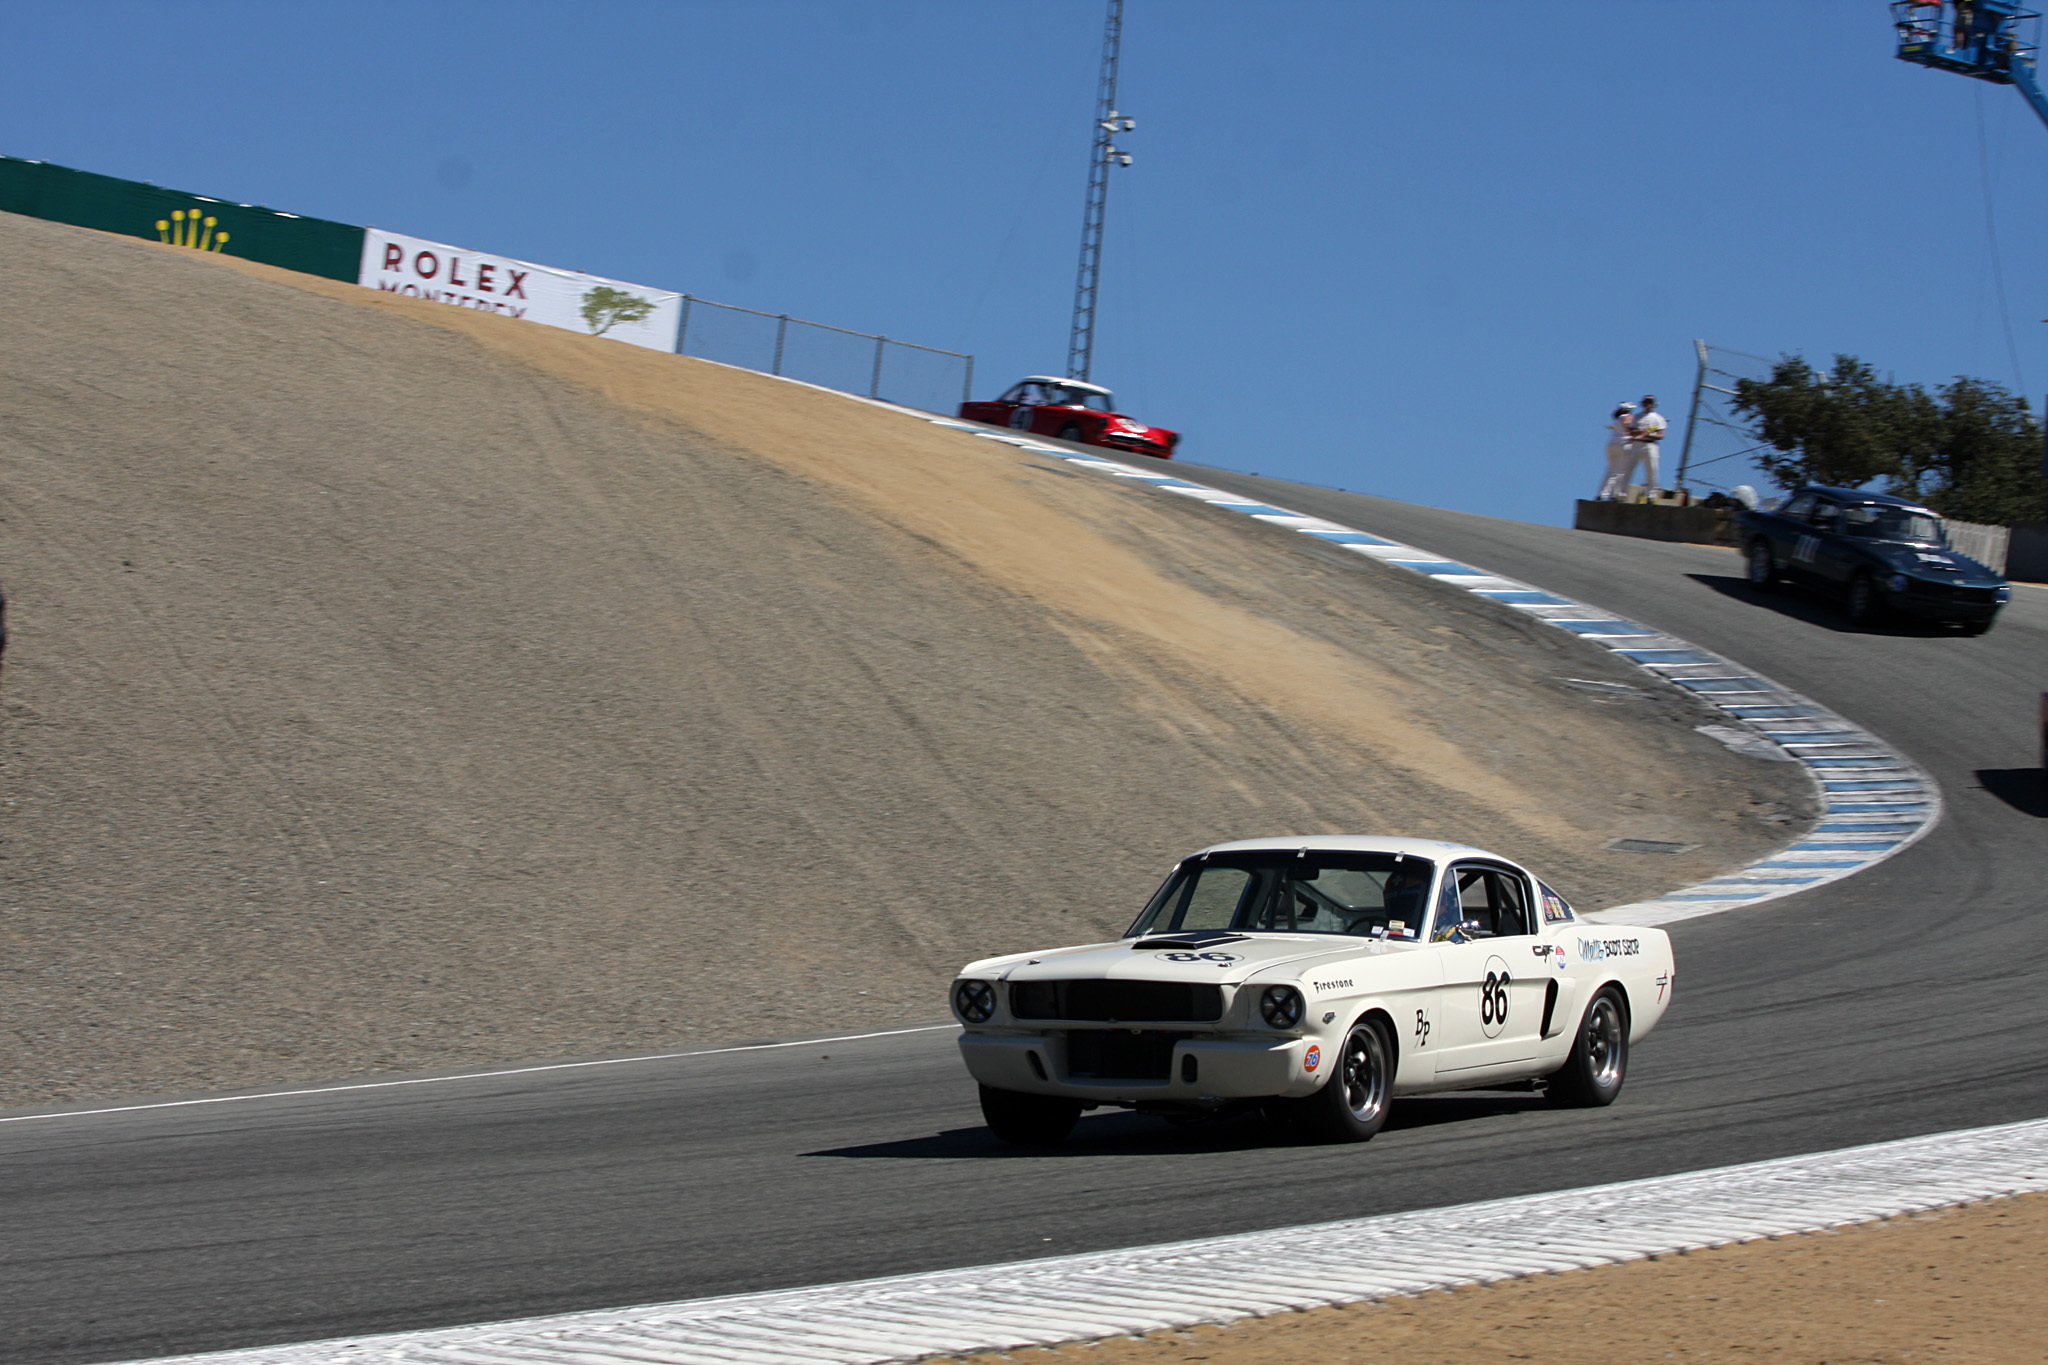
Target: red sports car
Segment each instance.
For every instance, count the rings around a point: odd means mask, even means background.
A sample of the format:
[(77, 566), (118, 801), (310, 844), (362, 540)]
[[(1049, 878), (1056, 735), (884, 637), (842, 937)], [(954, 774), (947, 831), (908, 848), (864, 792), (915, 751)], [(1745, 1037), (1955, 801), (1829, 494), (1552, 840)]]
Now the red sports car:
[(1068, 378), (1037, 376), (1025, 378), (994, 401), (964, 402), (959, 409), (960, 418), (1080, 443), (1095, 445), (1168, 459), (1180, 440), (1179, 433), (1143, 424), (1113, 411), (1112, 393), (1104, 388)]

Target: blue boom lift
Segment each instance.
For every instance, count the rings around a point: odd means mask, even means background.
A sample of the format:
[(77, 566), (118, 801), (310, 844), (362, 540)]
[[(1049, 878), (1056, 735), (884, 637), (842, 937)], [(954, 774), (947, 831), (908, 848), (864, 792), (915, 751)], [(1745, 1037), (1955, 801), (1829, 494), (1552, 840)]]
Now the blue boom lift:
[(1898, 59), (2019, 89), (2044, 124), (2048, 124), (2048, 101), (2036, 79), (2036, 45), (2023, 41), (2018, 31), (2021, 21), (2038, 19), (2041, 15), (2012, 0), (1895, 0), (1890, 7), (1898, 37)]
[[(1894, 0), (1890, 7), (1899, 40), (1898, 59), (2018, 89), (2044, 124), (2048, 126), (2048, 100), (2036, 79), (2037, 45), (2024, 41), (2017, 30), (2023, 21), (2040, 19), (2040, 12), (2027, 9), (2014, 0)], [(2048, 421), (2044, 421), (2043, 475), (2048, 478)], [(2044, 747), (2044, 765), (2048, 765), (2048, 747)], [(2044, 731), (2044, 746), (2048, 746), (2048, 731)]]

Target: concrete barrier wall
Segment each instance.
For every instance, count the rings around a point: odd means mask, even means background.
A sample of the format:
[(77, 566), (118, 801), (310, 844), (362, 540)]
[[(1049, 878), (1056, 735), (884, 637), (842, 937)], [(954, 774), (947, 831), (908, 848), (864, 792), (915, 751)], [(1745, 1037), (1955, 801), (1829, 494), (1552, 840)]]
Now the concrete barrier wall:
[(2005, 573), (2008, 578), (2034, 582), (2048, 582), (2048, 521), (2024, 523), (2011, 528)]
[(1661, 505), (1581, 500), (1576, 503), (1574, 529), (1674, 542), (1733, 545), (1732, 509), (1700, 506), (1680, 507)]

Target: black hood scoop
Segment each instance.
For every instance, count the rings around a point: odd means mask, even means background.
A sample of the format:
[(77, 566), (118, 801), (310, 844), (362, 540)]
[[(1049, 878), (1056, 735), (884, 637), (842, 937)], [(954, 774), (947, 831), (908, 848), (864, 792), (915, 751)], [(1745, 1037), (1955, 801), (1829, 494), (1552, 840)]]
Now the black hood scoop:
[(1205, 949), (1220, 944), (1246, 941), (1249, 935), (1228, 931), (1199, 931), (1175, 934), (1151, 936), (1140, 939), (1133, 944), (1134, 950)]

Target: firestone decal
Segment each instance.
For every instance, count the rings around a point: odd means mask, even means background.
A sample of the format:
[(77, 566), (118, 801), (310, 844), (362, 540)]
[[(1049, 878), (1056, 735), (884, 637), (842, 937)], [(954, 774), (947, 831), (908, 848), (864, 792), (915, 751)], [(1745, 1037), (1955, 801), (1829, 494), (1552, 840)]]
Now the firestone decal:
[(1343, 989), (1354, 989), (1354, 984), (1349, 978), (1327, 982), (1316, 982), (1312, 983), (1317, 992), (1325, 992)]

